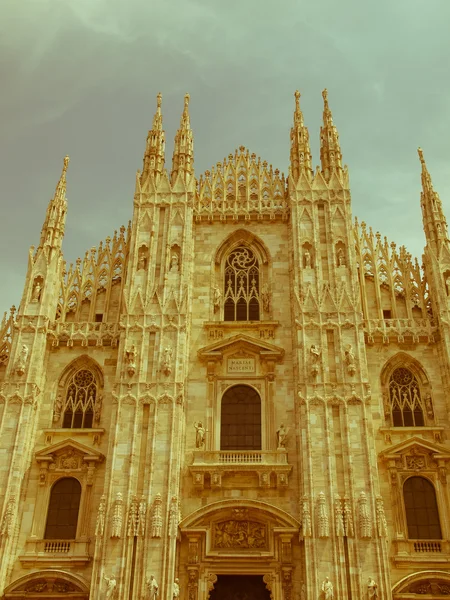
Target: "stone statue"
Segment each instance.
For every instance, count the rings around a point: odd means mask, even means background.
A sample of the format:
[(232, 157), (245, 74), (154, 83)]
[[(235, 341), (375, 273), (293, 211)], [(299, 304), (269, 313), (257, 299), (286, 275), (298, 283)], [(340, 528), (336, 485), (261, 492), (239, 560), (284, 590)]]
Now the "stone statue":
[(450, 295), (450, 275), (448, 278), (447, 276), (445, 283), (446, 283), (447, 291), (447, 295)]
[(277, 448), (285, 448), (286, 444), (286, 441), (289, 429), (286, 428), (283, 423), (282, 423), (276, 432), (277, 436)]
[(155, 578), (152, 574), (149, 579), (147, 581), (147, 586), (149, 593), (149, 600), (156, 600), (158, 593), (159, 587)]
[(99, 537), (103, 535), (105, 522), (106, 504), (106, 496), (103, 494), (100, 500), (100, 503), (98, 508), (96, 524), (95, 535)]
[(337, 256), (337, 263), (339, 267), (341, 266), (345, 266), (345, 259), (343, 251), (341, 247), (338, 251)]
[(162, 502), (161, 495), (158, 493), (155, 498), (153, 505), (152, 510), (151, 526), (152, 530), (151, 534), (152, 538), (160, 538), (162, 534)]
[(179, 580), (177, 577), (174, 581), (173, 586), (173, 592), (172, 594), (174, 599), (178, 599), (180, 595)]
[(344, 350), (345, 362), (347, 366), (347, 370), (350, 375), (354, 375), (355, 371), (356, 371), (355, 362), (355, 357), (352, 346), (351, 344), (348, 344)]
[(220, 309), (221, 299), (222, 296), (220, 288), (217, 286), (215, 286), (213, 294), (213, 298), (214, 312), (216, 312)]
[(261, 296), (261, 298), (264, 310), (267, 314), (270, 310), (270, 295), (268, 285), (267, 283), (264, 283), (262, 287)]
[(196, 448), (200, 449), (204, 449), (205, 443), (205, 439), (206, 429), (203, 427), (202, 422), (195, 422), (194, 426), (196, 430)]
[(58, 394), (57, 398), (56, 398), (54, 407), (53, 416), (53, 422), (58, 422), (61, 416), (61, 414), (63, 403), (61, 394)]
[(39, 279), (37, 279), (34, 284), (33, 290), (32, 291), (31, 302), (33, 303), (37, 303), (41, 300), (40, 299), (42, 288)]
[(322, 584), (321, 588), (324, 596), (324, 600), (333, 600), (334, 596), (334, 592), (333, 585), (330, 581), (328, 577), (326, 577)]
[(136, 370), (136, 353), (135, 346), (133, 345), (130, 350), (125, 351), (127, 366), (127, 371), (130, 377), (133, 376)]
[(367, 584), (368, 599), (374, 599), (378, 598), (378, 586), (376, 582), (375, 582), (373, 578), (369, 577)]
[(23, 375), (27, 361), (29, 351), (28, 347), (24, 344), (23, 343), (16, 365), (16, 370), (19, 375)]
[(146, 263), (147, 263), (145, 250), (142, 247), (140, 251), (139, 251), (137, 267), (137, 270), (141, 270), (141, 269), (145, 270), (146, 268)]
[(304, 267), (306, 268), (310, 268), (312, 267), (311, 254), (308, 249), (307, 247), (304, 252)]
[(313, 343), (310, 348), (311, 361), (313, 364), (317, 364), (319, 362), (321, 353), (321, 349)]
[(173, 351), (172, 347), (168, 346), (165, 347), (163, 351), (162, 366), (162, 370), (166, 376), (170, 375), (170, 374), (172, 370), (172, 363)]
[(104, 579), (107, 583), (107, 587), (105, 597), (108, 600), (112, 599), (114, 595), (115, 589), (117, 585), (116, 579), (115, 578), (113, 574), (110, 579), (105, 575), (104, 574)]
[(175, 253), (174, 253), (171, 258), (170, 267), (170, 272), (173, 273), (179, 273), (179, 259), (177, 254)]

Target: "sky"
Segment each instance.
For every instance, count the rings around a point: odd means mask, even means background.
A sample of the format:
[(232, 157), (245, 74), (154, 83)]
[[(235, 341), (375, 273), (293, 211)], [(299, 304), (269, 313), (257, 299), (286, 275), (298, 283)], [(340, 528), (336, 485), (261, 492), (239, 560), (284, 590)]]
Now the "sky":
[(241, 145), (287, 174), (289, 161), (289, 133), (293, 118), (295, 89), (301, 92), (301, 105), (309, 131), (314, 165), (319, 163), (319, 136), (323, 107), (321, 91), (327, 87), (334, 120), (339, 132), (344, 163), (349, 167), (353, 215), (420, 258), (424, 244), (420, 206), (420, 165), (416, 148), (421, 145), (434, 183), (450, 219), (450, 2), (446, 0), (226, 0), (2, 0), (0, 4), (0, 259), (1, 263), (0, 312), (21, 301), (30, 244), (37, 246), (46, 209), (60, 175), (64, 155), (71, 156), (67, 177), (68, 214), (63, 251), (68, 264), (131, 219), (136, 169), (141, 168), (147, 133), (151, 127), (158, 91), (163, 94), (163, 123), (166, 134), (166, 167), (170, 169), (174, 137), (182, 113), (184, 93), (189, 92), (197, 177)]

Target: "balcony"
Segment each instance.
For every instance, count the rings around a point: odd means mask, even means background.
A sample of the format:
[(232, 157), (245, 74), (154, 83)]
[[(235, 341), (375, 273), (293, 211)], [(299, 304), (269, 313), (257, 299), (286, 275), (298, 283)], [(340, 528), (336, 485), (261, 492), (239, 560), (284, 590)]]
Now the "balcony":
[(450, 542), (446, 540), (406, 540), (398, 539), (393, 541), (395, 552), (394, 556), (392, 557), (395, 564), (400, 567), (406, 567), (412, 563), (417, 564), (424, 564), (428, 568), (435, 567), (437, 568), (450, 563)]
[(423, 318), (421, 319), (395, 318), (396, 319), (371, 319), (363, 321), (364, 331), (367, 343), (374, 343), (376, 337), (382, 337), (383, 343), (388, 343), (395, 340), (400, 343), (409, 342), (417, 343), (422, 342), (431, 343), (435, 341), (435, 335), (437, 331), (437, 324), (434, 319)]
[(195, 487), (201, 489), (208, 485), (212, 488), (222, 488), (224, 475), (231, 476), (243, 473), (258, 475), (258, 486), (267, 488), (272, 487), (288, 487), (288, 476), (292, 468), (288, 463), (286, 449), (278, 449), (274, 451), (215, 451), (195, 450), (193, 462), (189, 468), (193, 478)]
[(58, 565), (85, 566), (91, 559), (89, 552), (89, 546), (90, 540), (59, 540), (55, 539), (49, 540), (32, 540), (28, 539), (26, 543), (25, 553), (18, 558), (23, 566), (28, 568), (36, 566), (41, 567), (46, 564), (51, 565)]

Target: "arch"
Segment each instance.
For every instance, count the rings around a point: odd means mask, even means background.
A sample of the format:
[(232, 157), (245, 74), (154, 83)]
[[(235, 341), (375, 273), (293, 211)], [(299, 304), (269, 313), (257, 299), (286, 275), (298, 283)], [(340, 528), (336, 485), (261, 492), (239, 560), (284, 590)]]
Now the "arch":
[(261, 513), (266, 518), (274, 520), (280, 527), (293, 528), (300, 529), (300, 523), (293, 516), (277, 506), (258, 500), (240, 498), (238, 499), (228, 499), (217, 501), (199, 508), (183, 519), (180, 524), (181, 529), (189, 529), (200, 525), (204, 522), (209, 522), (214, 514), (222, 512), (228, 509), (246, 509)]
[(382, 385), (386, 386), (393, 371), (397, 368), (403, 366), (411, 370), (422, 386), (430, 386), (429, 380), (423, 367), (420, 362), (410, 355), (404, 352), (398, 352), (387, 360), (381, 371), (380, 377)]
[[(401, 579), (392, 587), (392, 595), (407, 593), (417, 585), (424, 583), (440, 581), (445, 583), (450, 586), (450, 574), (448, 571), (432, 570), (424, 570), (407, 575)], [(418, 590), (416, 593), (420, 593)]]
[(84, 368), (93, 371), (99, 385), (102, 389), (104, 385), (104, 378), (102, 369), (98, 362), (90, 356), (83, 354), (74, 359), (66, 365), (60, 377), (58, 384), (58, 388), (64, 388), (67, 384), (68, 379), (77, 371)]
[(435, 540), (442, 539), (442, 535), (435, 488), (431, 481), (424, 477), (415, 475), (406, 479), (403, 485), (403, 495), (408, 532), (408, 539), (418, 539)]
[(29, 593), (33, 593), (37, 592), (41, 594), (45, 591), (45, 597), (54, 595), (58, 597), (69, 592), (77, 593), (76, 597), (84, 600), (88, 598), (89, 594), (89, 585), (83, 578), (75, 574), (55, 569), (46, 569), (25, 575), (14, 581), (5, 588), (4, 593), (5, 599), (9, 600), (14, 598), (19, 599), (27, 597)]
[(44, 539), (54, 539), (71, 540), (76, 539), (79, 512), (81, 496), (81, 485), (77, 478), (71, 477), (62, 477), (55, 482), (52, 487), (50, 493)]
[(235, 248), (241, 245), (247, 246), (251, 248), (260, 263), (266, 265), (270, 264), (270, 253), (267, 247), (260, 238), (249, 231), (242, 229), (238, 229), (225, 238), (221, 243), (216, 250), (214, 259), (215, 265), (220, 265), (224, 260), (226, 255), (230, 253)]
[(232, 450), (261, 450), (262, 446), (262, 413), (261, 396), (255, 388), (248, 385), (239, 384), (229, 387), (222, 396), (221, 403), (221, 420), (220, 449), (225, 451)]

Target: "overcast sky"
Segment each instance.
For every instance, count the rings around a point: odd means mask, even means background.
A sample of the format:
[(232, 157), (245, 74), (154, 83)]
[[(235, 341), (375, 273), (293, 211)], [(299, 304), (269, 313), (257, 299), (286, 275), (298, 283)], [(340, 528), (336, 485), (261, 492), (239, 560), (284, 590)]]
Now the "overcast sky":
[(433, 181), (450, 219), (450, 0), (56, 0), (0, 0), (0, 203), (1, 311), (21, 301), (29, 245), (37, 245), (46, 209), (60, 174), (64, 155), (70, 154), (67, 195), (69, 204), (63, 252), (70, 263), (131, 218), (136, 168), (141, 168), (147, 132), (151, 126), (158, 92), (163, 93), (163, 121), (166, 134), (166, 167), (170, 168), (174, 135), (179, 123), (185, 91), (191, 94), (190, 111), (195, 144), (196, 177), (242, 144), (286, 174), (295, 89), (301, 90), (301, 104), (310, 134), (314, 165), (319, 163), (319, 132), (322, 116), (322, 89), (328, 87), (330, 104), (339, 132), (344, 161), (349, 167), (354, 215), (420, 257), (424, 243), (420, 207), (420, 166), (416, 147), (422, 146)]

